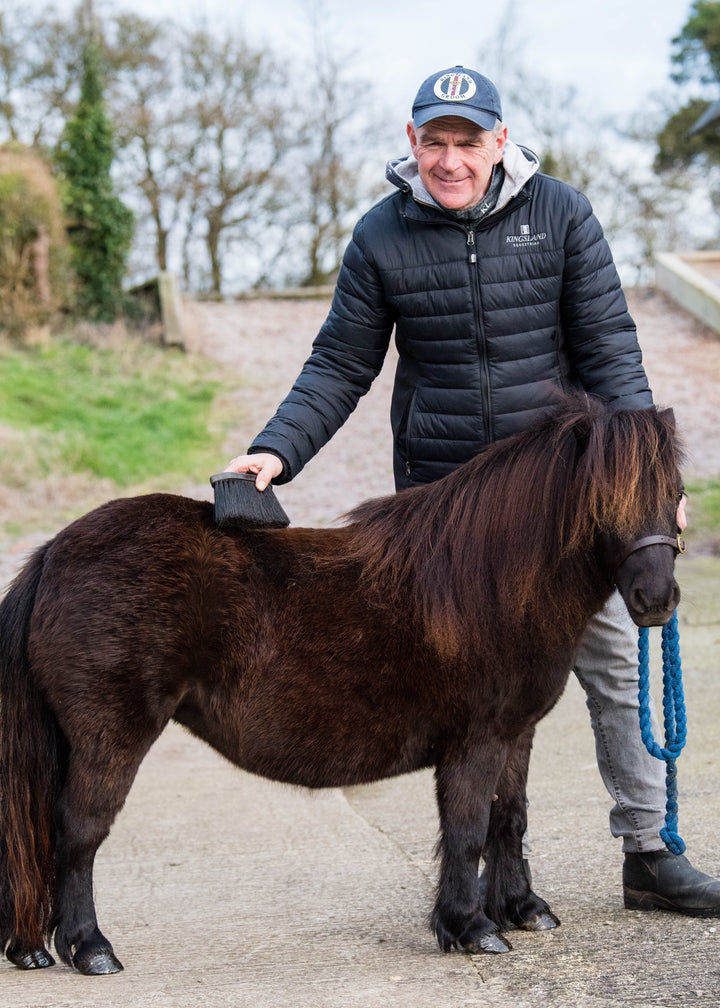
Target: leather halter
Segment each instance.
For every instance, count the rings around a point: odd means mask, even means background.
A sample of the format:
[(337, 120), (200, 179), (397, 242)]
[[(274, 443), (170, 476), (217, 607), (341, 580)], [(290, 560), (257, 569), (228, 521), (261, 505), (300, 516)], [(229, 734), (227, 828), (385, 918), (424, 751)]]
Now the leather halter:
[(646, 547), (653, 545), (668, 545), (674, 550), (676, 554), (684, 554), (686, 550), (685, 542), (679, 531), (674, 538), (669, 536), (661, 535), (654, 535), (642, 538), (635, 541), (626, 546), (619, 554), (615, 561), (611, 580), (614, 585), (617, 572), (624, 562), (635, 552)]

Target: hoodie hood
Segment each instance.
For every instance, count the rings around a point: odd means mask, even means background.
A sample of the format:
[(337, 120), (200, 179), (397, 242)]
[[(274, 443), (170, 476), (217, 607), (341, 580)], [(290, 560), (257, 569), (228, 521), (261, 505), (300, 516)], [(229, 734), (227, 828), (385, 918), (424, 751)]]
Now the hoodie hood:
[[(531, 151), (508, 140), (504, 149), (502, 163), (504, 170), (504, 180), (493, 212), (500, 210), (515, 196), (519, 193), (527, 182), (540, 168), (539, 158)], [(416, 158), (411, 155), (404, 158), (391, 160), (386, 166), (386, 178), (401, 190), (410, 191), (416, 202), (443, 210), (444, 208), (428, 193), (419, 177)]]

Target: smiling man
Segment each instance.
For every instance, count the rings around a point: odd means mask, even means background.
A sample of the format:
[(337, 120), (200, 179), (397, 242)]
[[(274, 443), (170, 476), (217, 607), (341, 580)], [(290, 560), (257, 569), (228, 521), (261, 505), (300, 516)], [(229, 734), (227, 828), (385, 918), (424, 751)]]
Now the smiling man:
[(417, 127), (412, 123), (408, 124), (407, 131), (413, 155), (417, 162), (418, 175), (429, 195), (440, 205), (447, 209), (462, 210), (475, 206), (488, 191), (494, 166), (502, 161), (507, 135), (507, 128), (499, 126), (489, 130), (479, 128), (458, 117), (446, 116)]
[[(429, 78), (422, 86), (412, 107), (413, 120), (407, 124), (407, 132), (420, 179), (430, 197), (445, 209), (458, 210), (468, 209), (479, 203), (490, 187), (494, 166), (502, 161), (507, 138), (507, 129), (501, 123), (501, 106), (499, 96), (492, 82), (476, 74), (450, 71), (435, 78)], [(470, 110), (473, 118), (466, 118), (462, 111)]]
[[(499, 95), (493, 83), (475, 70), (457, 66), (429, 76), (418, 90), (407, 131), (412, 154), (389, 163), (385, 174), (396, 190), (366, 213), (356, 225), (339, 274), (331, 309), (296, 384), (247, 452), (228, 463), (231, 470), (256, 473), (256, 487), (292, 479), (342, 425), (379, 372), (393, 333), (399, 353), (391, 410), (395, 483), (398, 490), (439, 479), (492, 443), (529, 428), (552, 407), (557, 389), (581, 389), (604, 398), (617, 410), (649, 408), (653, 403), (635, 331), (606, 239), (586, 197), (567, 184), (540, 173), (538, 157), (508, 139)], [(600, 773), (614, 803), (610, 816), (611, 832), (624, 843), (623, 889), (626, 906), (635, 909), (663, 909), (696, 916), (720, 916), (720, 883), (695, 869), (685, 857), (669, 853), (660, 837), (665, 815), (665, 765), (648, 754), (641, 738), (638, 713), (637, 634), (617, 593), (589, 627), (574, 670), (586, 693)], [(681, 503), (677, 526), (686, 524)]]

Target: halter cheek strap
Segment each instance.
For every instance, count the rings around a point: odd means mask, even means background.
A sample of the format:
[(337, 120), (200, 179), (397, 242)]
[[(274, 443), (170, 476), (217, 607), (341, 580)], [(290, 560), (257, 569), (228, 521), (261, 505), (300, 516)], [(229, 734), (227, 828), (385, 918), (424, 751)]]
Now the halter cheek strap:
[(654, 535), (642, 538), (631, 543), (622, 550), (615, 560), (611, 581), (614, 584), (617, 572), (624, 562), (635, 552), (646, 547), (653, 545), (668, 545), (678, 554), (684, 554), (686, 550), (685, 542), (681, 536), (679, 531), (675, 538), (663, 535)]

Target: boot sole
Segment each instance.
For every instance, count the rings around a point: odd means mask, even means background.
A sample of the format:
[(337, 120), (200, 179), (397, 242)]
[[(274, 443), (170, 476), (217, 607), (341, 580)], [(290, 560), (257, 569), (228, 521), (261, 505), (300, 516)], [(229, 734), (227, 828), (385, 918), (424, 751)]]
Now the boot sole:
[(715, 918), (720, 917), (720, 911), (716, 908), (700, 908), (696, 907), (688, 908), (668, 900), (656, 893), (626, 889), (624, 889), (624, 905), (627, 910), (648, 911), (658, 910), (679, 913), (687, 916), (703, 918)]

